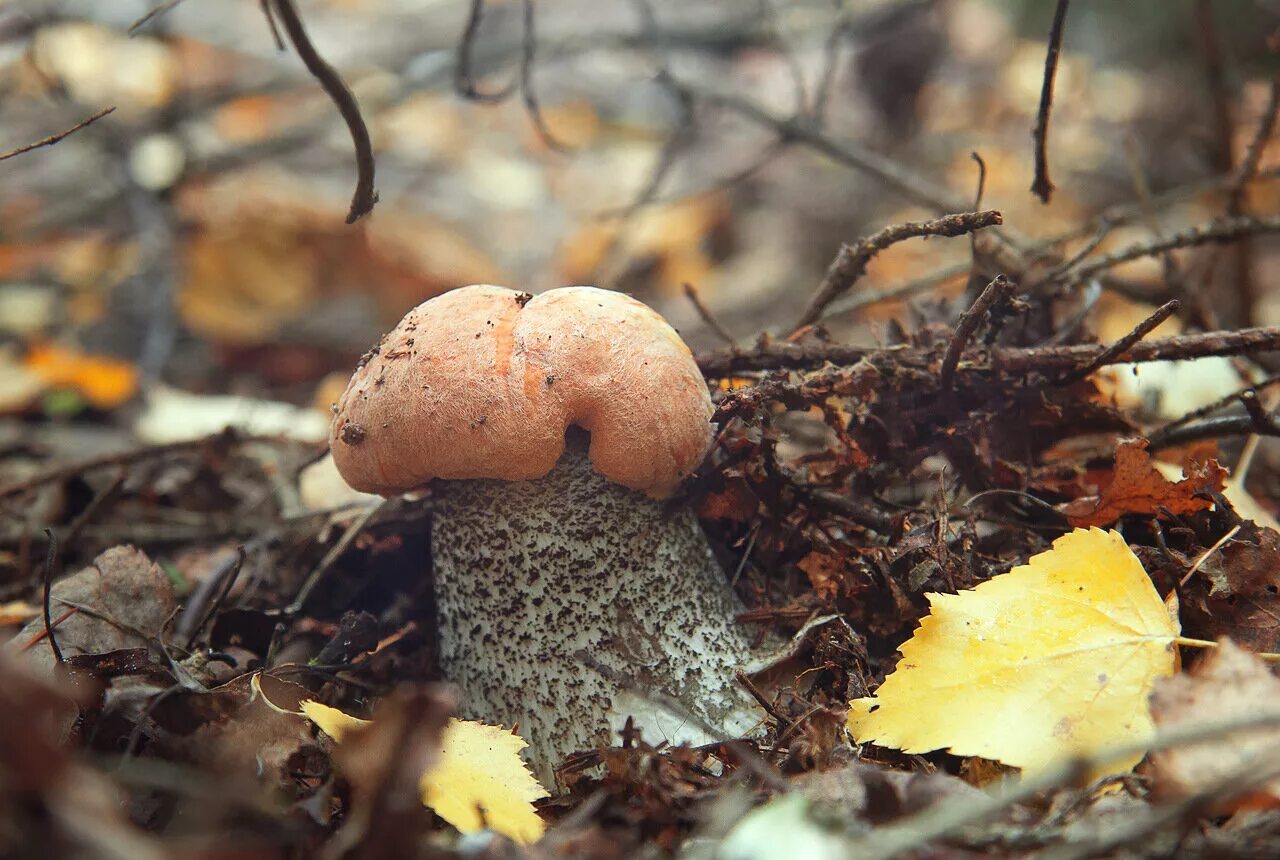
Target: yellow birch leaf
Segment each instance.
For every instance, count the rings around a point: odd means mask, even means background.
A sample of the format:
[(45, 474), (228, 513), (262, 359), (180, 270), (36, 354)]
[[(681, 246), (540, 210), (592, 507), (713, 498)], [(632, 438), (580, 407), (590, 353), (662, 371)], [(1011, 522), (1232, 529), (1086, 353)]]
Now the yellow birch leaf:
[[(1117, 745), (1142, 742), (1154, 733), (1146, 702), (1157, 678), (1175, 673), (1174, 641), (1180, 631), (1142, 566), (1117, 532), (1079, 528), (1055, 541), (1052, 549), (966, 592), (953, 595), (929, 594), (931, 610), (911, 640), (902, 646), (902, 660), (873, 697), (852, 701), (847, 726), (855, 739), (916, 754), (944, 748), (957, 755), (978, 756), (1033, 772), (1072, 754), (1096, 753)], [(1142, 758), (1138, 755), (1109, 761), (1098, 775), (1127, 771)]]
[[(423, 775), (420, 784), (424, 804), (464, 834), (479, 831), (487, 827), (522, 845), (532, 844), (542, 836), (545, 824), (532, 807), (532, 802), (549, 794), (529, 771), (518, 753), (528, 744), (523, 738), (505, 729), (476, 722), (450, 719), (444, 730), (437, 764)], [(301, 703), (302, 713), (339, 743), (345, 734), (368, 725), (370, 721), (362, 720), (313, 700)]]
[(464, 834), (478, 831), (487, 826), (523, 845), (532, 844), (542, 835), (544, 824), (533, 809), (532, 801), (549, 795), (520, 758), (519, 751), (527, 745), (526, 740), (504, 728), (451, 718), (443, 733), (441, 756), (437, 763), (422, 779), (423, 802)]

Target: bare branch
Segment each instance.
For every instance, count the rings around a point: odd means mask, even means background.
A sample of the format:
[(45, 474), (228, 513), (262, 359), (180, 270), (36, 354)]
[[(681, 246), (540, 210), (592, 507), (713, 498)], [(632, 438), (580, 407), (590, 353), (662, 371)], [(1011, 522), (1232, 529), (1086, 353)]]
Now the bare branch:
[(933, 236), (954, 237), (971, 233), (984, 228), (1001, 224), (1003, 215), (997, 210), (988, 210), (981, 212), (963, 212), (924, 222), (908, 222), (888, 227), (851, 245), (843, 245), (830, 265), (820, 285), (791, 329), (795, 331), (816, 321), (831, 302), (849, 290), (864, 273), (871, 259), (889, 246), (909, 238)]
[(1069, 0), (1057, 0), (1053, 22), (1049, 33), (1044, 74), (1037, 119), (1032, 135), (1035, 142), (1035, 175), (1030, 189), (1045, 205), (1049, 202), (1054, 186), (1048, 176), (1047, 135), (1055, 81)]
[(374, 185), (375, 165), (370, 135), (354, 95), (338, 73), (321, 57), (311, 41), (292, 0), (271, 0), (273, 10), (303, 63), (324, 89), (334, 103), (348, 127), (355, 151), (358, 175), (356, 187), (346, 221), (349, 225), (371, 212), (378, 199)]
[(66, 130), (32, 143), (27, 144), (5, 153), (0, 154), (1, 161), (29, 152), (35, 149), (56, 144), (67, 137), (115, 111), (116, 107), (112, 106), (103, 109)]

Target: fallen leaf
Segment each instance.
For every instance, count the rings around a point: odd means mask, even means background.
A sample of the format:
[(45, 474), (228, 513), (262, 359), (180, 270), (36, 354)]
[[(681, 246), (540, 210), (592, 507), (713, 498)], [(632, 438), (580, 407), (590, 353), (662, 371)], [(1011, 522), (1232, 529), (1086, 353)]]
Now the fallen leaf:
[[(1261, 526), (1280, 531), (1280, 523), (1272, 513), (1264, 507), (1257, 500), (1246, 488), (1243, 480), (1234, 475), (1225, 481), (1221, 494), (1242, 519), (1250, 520)], [(1175, 482), (1182, 480), (1187, 477), (1182, 467), (1167, 462), (1156, 462), (1155, 466), (1166, 479)]]
[(841, 581), (845, 568), (844, 560), (827, 552), (812, 551), (797, 563), (797, 567), (806, 574), (815, 592), (824, 600), (834, 600), (839, 594)]
[(107, 410), (117, 407), (133, 397), (138, 387), (137, 369), (130, 363), (109, 357), (89, 355), (71, 348), (52, 343), (34, 345), (24, 360), (26, 370), (42, 382), (46, 388), (73, 390), (98, 409)]
[(348, 733), (361, 730), (370, 725), (371, 721), (353, 717), (340, 710), (316, 701), (308, 699), (300, 703), (301, 712), (324, 732), (336, 741), (341, 742)]
[[(919, 753), (945, 748), (955, 755), (978, 756), (1028, 770), (1038, 770), (1065, 756), (1145, 740), (1153, 733), (1146, 702), (1154, 680), (1176, 670), (1172, 644), (1179, 631), (1143, 568), (1117, 532), (1077, 529), (1025, 564), (958, 595), (928, 594), (932, 609), (911, 640), (902, 647), (902, 660), (873, 697), (852, 701), (847, 726), (856, 740)], [(1109, 761), (1102, 773), (1122, 772), (1132, 767), (1141, 755)]]
[(1280, 532), (1250, 523), (1244, 525), (1235, 537), (1206, 558), (1184, 592), (1185, 620), (1189, 635), (1207, 639), (1229, 635), (1238, 643), (1249, 649), (1268, 652), (1280, 650)]
[(24, 624), (41, 612), (41, 608), (25, 601), (19, 600), (0, 604), (0, 625)]
[[(463, 833), (477, 832), (487, 827), (523, 845), (532, 844), (542, 835), (544, 824), (533, 809), (532, 802), (549, 794), (521, 761), (519, 753), (528, 743), (506, 729), (477, 722), (450, 719), (444, 730), (437, 762), (421, 777), (422, 802)], [(309, 699), (301, 703), (303, 713), (339, 743), (348, 733), (361, 730), (372, 723)]]
[(1186, 467), (1187, 477), (1175, 483), (1167, 480), (1147, 453), (1147, 440), (1130, 439), (1119, 442), (1111, 480), (1098, 496), (1079, 498), (1061, 507), (1069, 522), (1076, 527), (1102, 526), (1112, 523), (1125, 514), (1160, 515), (1164, 510), (1176, 515), (1209, 509), (1213, 503), (1210, 494), (1222, 491), (1228, 473), (1214, 460)]
[(464, 833), (477, 831), (487, 826), (521, 844), (532, 844), (542, 835), (544, 824), (532, 807), (532, 802), (549, 795), (520, 758), (519, 751), (527, 745), (524, 739), (501, 727), (451, 719), (445, 729), (439, 762), (422, 778), (423, 802)]
[(320, 411), (281, 402), (229, 395), (200, 395), (156, 384), (147, 390), (147, 406), (134, 423), (134, 432), (142, 440), (151, 444), (164, 444), (198, 438), (218, 433), (230, 427), (250, 435), (280, 435), (306, 442), (318, 442), (328, 437), (329, 417)]
[[(1152, 718), (1157, 728), (1165, 730), (1253, 717), (1280, 708), (1280, 680), (1261, 659), (1225, 638), (1219, 641), (1219, 647), (1189, 673), (1157, 679), (1150, 703)], [(1178, 746), (1152, 753), (1149, 764), (1155, 795), (1166, 798), (1182, 798), (1215, 788), (1254, 762), (1263, 761), (1280, 745), (1280, 728), (1238, 733), (1204, 743)], [(1215, 808), (1213, 814), (1225, 816), (1244, 809), (1280, 807), (1280, 780), (1276, 778)]]
[[(150, 646), (147, 638), (158, 634), (175, 609), (176, 599), (171, 582), (161, 569), (140, 550), (131, 546), (118, 546), (103, 552), (87, 567), (54, 583), (51, 590), (50, 611), (57, 642), (64, 657), (103, 653), (127, 648)], [(52, 674), (56, 660), (46, 636), (43, 617), (37, 616), (6, 647), (21, 653), (30, 664)]]

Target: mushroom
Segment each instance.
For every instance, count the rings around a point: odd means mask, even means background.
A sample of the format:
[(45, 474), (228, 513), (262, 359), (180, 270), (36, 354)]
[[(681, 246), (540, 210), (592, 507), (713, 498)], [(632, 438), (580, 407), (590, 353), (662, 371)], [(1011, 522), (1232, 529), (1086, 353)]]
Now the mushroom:
[(442, 294), (416, 307), (362, 360), (337, 406), (330, 438), (335, 464), (351, 487), (388, 496), (431, 483), (433, 499), (432, 549), (443, 673), (460, 688), (464, 716), (520, 727), (536, 770), (549, 784), (554, 767), (567, 753), (606, 745), (631, 714), (649, 739), (699, 743), (744, 733), (757, 722), (733, 675), (751, 656), (748, 640), (732, 621), (739, 607), (695, 517), (683, 506), (663, 503), (700, 463), (713, 440), (708, 390), (687, 346), (660, 315), (627, 295), (591, 287), (566, 287), (534, 295), (480, 284)]

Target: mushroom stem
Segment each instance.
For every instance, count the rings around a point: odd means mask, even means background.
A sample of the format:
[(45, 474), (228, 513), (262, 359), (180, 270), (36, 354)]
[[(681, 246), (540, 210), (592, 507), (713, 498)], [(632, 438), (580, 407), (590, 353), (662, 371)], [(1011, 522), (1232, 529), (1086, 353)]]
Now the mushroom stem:
[(751, 658), (748, 638), (733, 623), (739, 607), (693, 515), (613, 483), (592, 471), (582, 434), (571, 432), (565, 453), (550, 474), (531, 481), (465, 480), (438, 482), (432, 540), (443, 672), (460, 690), (464, 716), (519, 727), (535, 772), (549, 786), (557, 764), (571, 752), (610, 745), (628, 715), (634, 715), (645, 740), (702, 743), (743, 734), (758, 721), (733, 676)]

